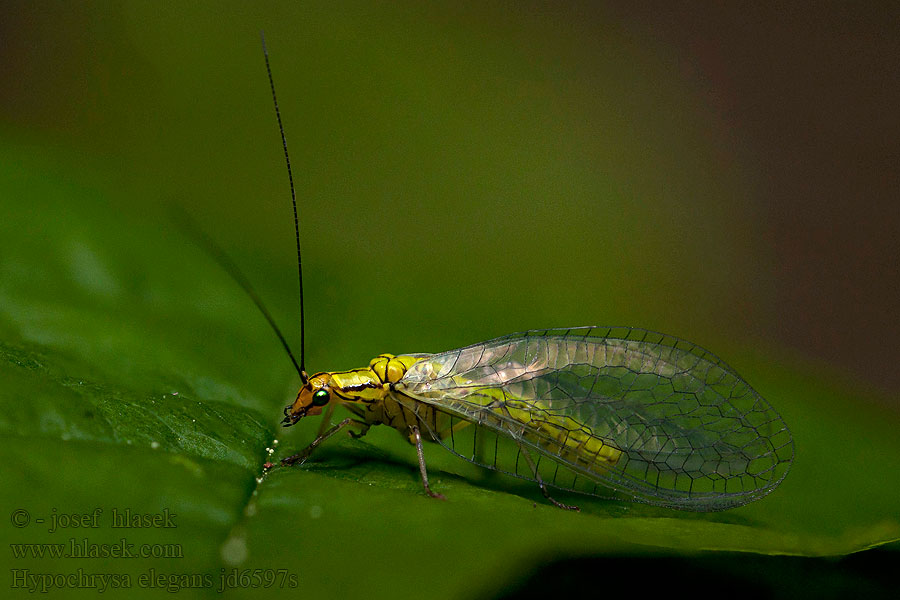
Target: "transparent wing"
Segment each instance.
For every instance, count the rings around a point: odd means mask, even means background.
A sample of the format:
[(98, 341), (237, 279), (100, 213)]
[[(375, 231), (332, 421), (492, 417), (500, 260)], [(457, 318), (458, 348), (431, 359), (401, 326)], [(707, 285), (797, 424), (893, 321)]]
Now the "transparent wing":
[[(407, 405), (420, 413), (432, 436), (453, 452), (475, 463), (532, 480), (534, 473), (519, 460), (521, 449), (538, 458), (538, 472), (545, 482), (559, 488), (600, 495), (605, 487), (638, 501), (689, 510), (710, 511), (734, 507), (762, 497), (776, 487), (786, 475), (794, 456), (793, 440), (787, 426), (775, 410), (726, 364), (701, 347), (670, 336), (638, 329), (589, 327), (560, 330), (528, 331), (428, 357), (413, 365), (396, 387), (396, 393), (417, 400)], [(514, 466), (502, 466), (496, 444), (515, 442)], [(477, 425), (469, 436), (480, 440), (461, 443), (460, 420)], [(484, 458), (484, 432), (495, 433), (493, 458)]]

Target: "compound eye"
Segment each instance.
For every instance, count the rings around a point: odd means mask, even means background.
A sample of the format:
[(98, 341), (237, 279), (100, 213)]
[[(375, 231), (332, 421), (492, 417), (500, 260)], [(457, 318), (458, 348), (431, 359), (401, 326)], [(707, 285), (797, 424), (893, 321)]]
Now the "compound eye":
[(329, 395), (328, 391), (322, 388), (313, 394), (312, 406), (322, 406), (326, 405), (329, 401)]

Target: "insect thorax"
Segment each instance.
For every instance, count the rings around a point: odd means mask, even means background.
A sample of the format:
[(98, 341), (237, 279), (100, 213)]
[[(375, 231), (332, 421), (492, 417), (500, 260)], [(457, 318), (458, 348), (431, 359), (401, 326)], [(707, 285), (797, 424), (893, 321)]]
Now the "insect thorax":
[(367, 404), (376, 403), (385, 399), (389, 393), (390, 385), (399, 381), (413, 364), (422, 358), (406, 355), (396, 356), (389, 354), (383, 354), (371, 360), (368, 367), (346, 371), (330, 373), (331, 386), (340, 398), (345, 402), (359, 402)]
[(330, 387), (350, 410), (370, 424), (384, 424), (396, 429), (405, 437), (409, 435), (409, 426), (417, 423), (417, 417), (397, 400), (391, 390), (391, 385), (400, 381), (412, 365), (423, 358), (419, 356), (382, 354), (372, 360), (368, 367), (346, 371), (330, 373)]

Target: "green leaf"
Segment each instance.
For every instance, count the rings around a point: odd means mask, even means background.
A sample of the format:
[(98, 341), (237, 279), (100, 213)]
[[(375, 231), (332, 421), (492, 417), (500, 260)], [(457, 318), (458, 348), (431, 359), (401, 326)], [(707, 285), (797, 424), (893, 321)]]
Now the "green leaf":
[[(427, 597), (453, 597), (493, 590), (546, 560), (561, 556), (661, 554), (687, 556), (709, 551), (816, 557), (845, 555), (900, 539), (900, 442), (895, 434), (898, 417), (871, 400), (871, 393), (835, 381), (832, 376), (760, 350), (729, 359), (782, 413), (795, 435), (797, 457), (791, 473), (773, 494), (751, 505), (722, 513), (698, 514), (578, 497), (583, 513), (564, 512), (548, 505), (532, 486), (493, 477), (433, 446), (426, 449), (433, 487), (449, 498), (443, 503), (422, 495), (413, 450), (392, 430), (377, 427), (364, 439), (331, 441), (305, 466), (264, 471), (261, 466), (307, 444), (318, 424), (309, 422), (283, 433), (278, 425), (296, 378), (276, 341), (248, 300), (209, 258), (155, 210), (112, 211), (103, 187), (7, 144), (0, 152), (0, 381), (0, 453), (7, 542), (17, 544), (156, 544), (157, 551), (179, 553), (172, 558), (28, 558), (7, 554), (12, 577), (49, 573), (113, 573), (129, 576), (130, 595), (159, 596), (158, 586), (217, 588), (223, 576), (252, 593), (253, 579), (239, 579), (245, 568), (276, 577), (267, 593), (296, 585), (306, 597), (381, 597), (401, 590), (427, 590)], [(113, 511), (174, 516), (170, 528), (112, 528)], [(254, 259), (246, 250), (237, 257), (245, 262)], [(255, 282), (267, 280), (254, 268)]]

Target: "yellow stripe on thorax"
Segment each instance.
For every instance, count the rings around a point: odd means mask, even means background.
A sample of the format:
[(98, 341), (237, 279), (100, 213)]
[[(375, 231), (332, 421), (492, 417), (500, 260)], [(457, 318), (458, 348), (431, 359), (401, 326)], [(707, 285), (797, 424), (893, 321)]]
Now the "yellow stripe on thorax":
[(333, 388), (344, 401), (358, 401), (366, 403), (371, 403), (381, 401), (387, 396), (389, 389), (389, 384), (398, 382), (412, 365), (420, 359), (412, 356), (396, 356), (389, 354), (383, 354), (371, 360), (368, 367), (339, 372), (330, 373)]

